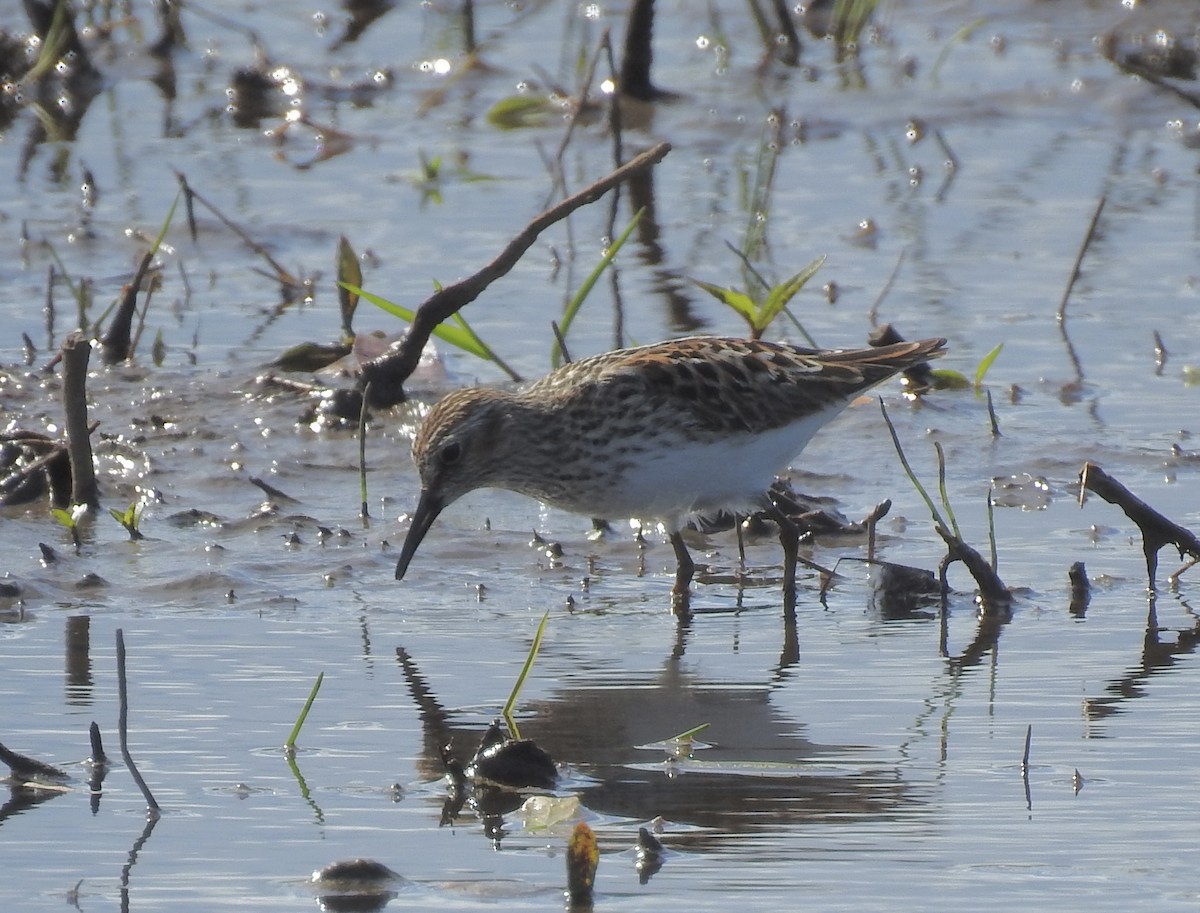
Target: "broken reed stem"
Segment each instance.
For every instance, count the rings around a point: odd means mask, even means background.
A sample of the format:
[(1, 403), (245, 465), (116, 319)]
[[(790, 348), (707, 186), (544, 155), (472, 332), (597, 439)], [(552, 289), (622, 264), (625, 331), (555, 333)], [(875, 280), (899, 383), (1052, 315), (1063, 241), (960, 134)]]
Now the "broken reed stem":
[(1065, 321), (1067, 304), (1073, 289), (1080, 275), (1082, 261), (1096, 234), (1098, 223), (1106, 202), (1106, 195), (1101, 195), (1095, 209), (1086, 234), (1078, 251), (1069, 280), (1061, 300), (1057, 314), (1057, 319), (1060, 324)]
[(364, 520), (369, 519), (366, 458), (366, 439), (369, 393), (369, 383), (364, 390), (361, 400), (358, 434), (359, 440), (359, 454), (360, 496), (361, 500), (360, 511), (360, 518)]
[(1002, 436), (999, 426), (998, 419), (995, 409), (994, 402), (991, 390), (989, 388), (986, 392), (986, 396), (992, 436), (995, 438)]
[[(1186, 555), (1200, 560), (1200, 541), (1194, 533), (1169, 519), (1132, 493), (1122, 484), (1095, 463), (1085, 463), (1080, 475), (1080, 507), (1084, 503), (1086, 492), (1090, 490), (1106, 501), (1120, 507), (1130, 520), (1138, 526), (1143, 538), (1143, 549), (1147, 567), (1149, 591), (1154, 592), (1156, 588), (1157, 553), (1164, 545), (1174, 545), (1182, 558)], [(1186, 566), (1172, 576), (1177, 578)]]
[(993, 572), (998, 569), (998, 555), (995, 532), (993, 493), (993, 488), (989, 486), (986, 502), (987, 517), (990, 551), (990, 561)]
[(68, 451), (72, 474), (71, 503), (95, 507), (99, 504), (98, 492), (88, 426), (86, 382), (91, 350), (91, 340), (80, 331), (69, 335), (62, 344), (63, 378), (63, 399)]
[(127, 726), (128, 722), (128, 705), (126, 667), (126, 655), (122, 629), (118, 628), (116, 632), (116, 652), (119, 694), (119, 738), (122, 757), (130, 773), (146, 800), (150, 816), (155, 819), (159, 816), (160, 808), (139, 771), (129, 751)]
[(388, 407), (404, 399), (402, 385), (418, 364), (421, 353), (437, 325), (477, 298), (491, 284), (511, 271), (543, 231), (581, 207), (593, 202), (618, 185), (662, 160), (670, 152), (671, 144), (663, 142), (637, 156), (613, 172), (534, 217), (491, 262), (467, 278), (438, 290), (416, 310), (408, 332), (395, 348), (362, 366), (360, 384), (373, 384), (373, 406)]

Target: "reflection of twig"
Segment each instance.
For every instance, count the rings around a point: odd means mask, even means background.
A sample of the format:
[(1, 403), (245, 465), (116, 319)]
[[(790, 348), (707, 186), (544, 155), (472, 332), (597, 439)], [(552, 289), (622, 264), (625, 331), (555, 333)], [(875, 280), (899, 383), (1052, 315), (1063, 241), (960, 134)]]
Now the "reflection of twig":
[(1098, 223), (1107, 198), (1102, 195), (1099, 200), (1082, 243), (1077, 253), (1070, 276), (1057, 312), (1057, 320), (1064, 343), (1067, 348), (1068, 355), (1076, 372), (1076, 385), (1083, 385), (1084, 375), (1081, 362), (1066, 332), (1066, 307), (1074, 287), (1080, 275), (1082, 261), (1096, 234)]
[[(1082, 506), (1086, 491), (1092, 491), (1105, 500), (1120, 507), (1141, 530), (1148, 575), (1148, 587), (1152, 593), (1155, 589), (1155, 580), (1157, 565), (1157, 553), (1164, 546), (1170, 544), (1176, 546), (1181, 559), (1186, 555), (1200, 561), (1200, 540), (1189, 530), (1169, 519), (1131, 493), (1128, 489), (1098, 466), (1090, 462), (1085, 464), (1080, 475), (1080, 505)], [(1171, 576), (1176, 577), (1193, 564), (1195, 560)]]
[(897, 278), (906, 257), (907, 251), (902, 250), (885, 284), (878, 294), (868, 313), (869, 324), (874, 328), (877, 324), (879, 307), (890, 292)]
[(204, 206), (223, 224), (243, 241), (253, 252), (261, 257), (271, 266), (276, 278), (284, 289), (285, 297), (290, 299), (296, 292), (304, 287), (305, 282), (295, 277), (275, 259), (271, 255), (264, 245), (256, 241), (243, 229), (223, 214), (219, 209), (191, 187), (183, 173), (176, 171), (176, 175), (184, 194), (189, 224), (194, 240), (196, 232), (193, 201), (198, 202)]
[(1078, 251), (1069, 280), (1063, 294), (1057, 314), (1057, 318), (1060, 323), (1065, 321), (1067, 303), (1074, 286), (1080, 275), (1082, 261), (1095, 236), (1099, 220), (1106, 202), (1106, 197), (1102, 195), (1097, 204), (1084, 239)]
[(617, 185), (660, 161), (670, 150), (670, 143), (660, 143), (591, 185), (534, 217), (491, 262), (469, 277), (440, 289), (417, 309), (408, 332), (398, 344), (384, 355), (363, 364), (359, 385), (372, 384), (372, 405), (386, 407), (404, 400), (402, 385), (415, 368), (426, 343), (438, 324), (477, 298), (492, 283), (510, 272), (543, 231), (564, 218), (576, 209), (595, 201)]
[[(119, 692), (119, 737), (122, 756), (127, 767), (146, 800), (151, 824), (160, 814), (159, 806), (141, 775), (129, 751), (127, 727), (128, 717), (128, 705), (125, 654), (125, 648), (122, 629), (118, 628), (116, 632), (116, 652)], [(131, 855), (129, 866), (132, 865), (137, 845)], [(143, 837), (149, 837), (149, 827)]]
[(130, 908), (128, 890), (131, 871), (137, 860), (139, 853), (149, 839), (159, 817), (156, 813), (148, 816), (147, 821), (142, 833), (130, 849), (126, 864), (122, 867), (121, 878), (121, 909), (127, 912)]

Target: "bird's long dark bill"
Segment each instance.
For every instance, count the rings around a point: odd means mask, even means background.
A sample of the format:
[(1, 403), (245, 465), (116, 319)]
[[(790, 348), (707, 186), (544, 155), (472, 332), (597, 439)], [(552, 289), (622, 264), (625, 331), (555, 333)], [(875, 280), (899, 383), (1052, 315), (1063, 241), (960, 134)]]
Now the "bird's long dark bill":
[(426, 490), (422, 490), (416, 510), (412, 518), (411, 524), (396, 567), (395, 578), (400, 581), (404, 577), (410, 562), (421, 542), (445, 505), (442, 500)]

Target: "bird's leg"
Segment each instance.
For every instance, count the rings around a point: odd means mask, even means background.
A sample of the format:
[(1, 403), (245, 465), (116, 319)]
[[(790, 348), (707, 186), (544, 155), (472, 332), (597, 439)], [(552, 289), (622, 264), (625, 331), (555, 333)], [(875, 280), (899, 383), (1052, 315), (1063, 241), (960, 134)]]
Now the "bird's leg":
[(677, 562), (676, 578), (672, 591), (672, 612), (682, 619), (690, 617), (690, 584), (696, 568), (679, 531), (674, 531), (669, 534), (669, 540), (673, 548)]

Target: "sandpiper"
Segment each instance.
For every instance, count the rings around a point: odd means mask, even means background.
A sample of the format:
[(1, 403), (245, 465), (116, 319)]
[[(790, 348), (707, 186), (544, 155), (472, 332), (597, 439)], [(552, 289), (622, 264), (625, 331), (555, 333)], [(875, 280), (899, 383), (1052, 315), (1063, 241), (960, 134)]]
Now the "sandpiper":
[(691, 518), (717, 512), (767, 508), (779, 519), (785, 553), (784, 604), (794, 606), (797, 531), (769, 502), (768, 487), (818, 430), (840, 413), (860, 392), (942, 353), (946, 340), (938, 338), (853, 350), (814, 350), (774, 342), (718, 337), (694, 337), (605, 353), (567, 364), (519, 393), (483, 387), (453, 391), (431, 409), (414, 440), (412, 454), (421, 479), (421, 493), (395, 572), (401, 580), (422, 540), (443, 508), (476, 488), (502, 488), (528, 495), (555, 507), (594, 518), (658, 520), (664, 524), (678, 561), (672, 601), (675, 612), (686, 615), (694, 566), (680, 533)]

